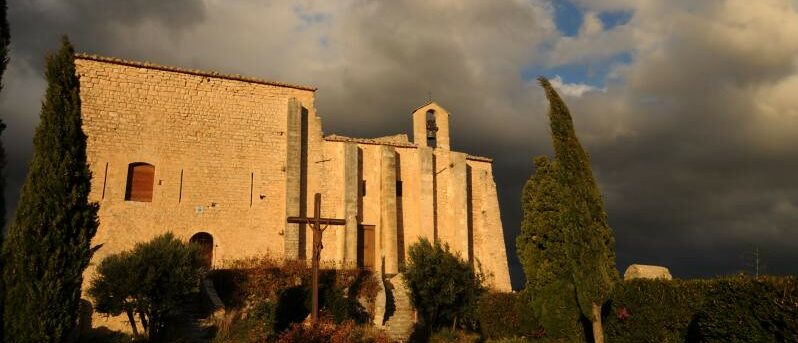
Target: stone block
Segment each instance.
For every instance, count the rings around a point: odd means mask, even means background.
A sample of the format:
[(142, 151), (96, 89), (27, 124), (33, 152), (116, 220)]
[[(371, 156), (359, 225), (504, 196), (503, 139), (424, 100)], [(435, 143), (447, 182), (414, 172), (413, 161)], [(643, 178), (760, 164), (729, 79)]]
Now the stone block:
[(649, 265), (635, 264), (631, 264), (627, 269), (624, 274), (624, 280), (641, 279), (660, 279), (671, 280), (672, 278), (668, 268), (660, 266)]

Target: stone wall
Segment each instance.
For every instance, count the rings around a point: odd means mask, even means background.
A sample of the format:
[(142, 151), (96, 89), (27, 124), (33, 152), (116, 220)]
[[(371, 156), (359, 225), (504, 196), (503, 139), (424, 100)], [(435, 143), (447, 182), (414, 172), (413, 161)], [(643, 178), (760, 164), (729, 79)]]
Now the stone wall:
[[(411, 143), (404, 134), (374, 139), (353, 139), (337, 136), (323, 137), (322, 123), (314, 107), (314, 89), (236, 76), (216, 74), (78, 54), (76, 64), (80, 78), (84, 129), (88, 137), (87, 153), (93, 177), (91, 199), (100, 203), (100, 227), (92, 244), (102, 244), (86, 274), (86, 282), (92, 279), (93, 268), (103, 258), (169, 231), (186, 240), (201, 231), (213, 235), (213, 265), (219, 267), (224, 261), (267, 254), (277, 258), (311, 258), (312, 231), (307, 225), (286, 224), (285, 216), (313, 216), (314, 192), (322, 193), (322, 217), (347, 218), (347, 226), (329, 226), (323, 237), (322, 261), (350, 268), (356, 264), (358, 224), (375, 225), (375, 267), (384, 255), (388, 275), (402, 271), (408, 248), (421, 237), (445, 241), (465, 259), (480, 264), (485, 271), (493, 275), (492, 286), (502, 291), (511, 289), (491, 160), (448, 150), (448, 111), (433, 103), (419, 109), (414, 118), (421, 121), (427, 108), (435, 109), (440, 143), (437, 149)], [(125, 201), (128, 166), (136, 162), (150, 163), (155, 169), (152, 202)]]

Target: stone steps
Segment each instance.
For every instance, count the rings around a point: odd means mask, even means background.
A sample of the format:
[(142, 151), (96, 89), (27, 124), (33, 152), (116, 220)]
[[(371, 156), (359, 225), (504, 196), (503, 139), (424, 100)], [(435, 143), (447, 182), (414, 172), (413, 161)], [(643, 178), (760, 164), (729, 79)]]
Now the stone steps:
[(415, 323), (415, 311), (408, 295), (408, 291), (400, 275), (397, 275), (389, 279), (386, 279), (386, 287), (390, 293), (390, 297), (391, 302), (390, 306), (393, 310), (390, 314), (386, 314), (388, 317), (385, 323), (385, 330), (388, 336), (393, 340), (399, 342), (406, 342), (412, 333)]

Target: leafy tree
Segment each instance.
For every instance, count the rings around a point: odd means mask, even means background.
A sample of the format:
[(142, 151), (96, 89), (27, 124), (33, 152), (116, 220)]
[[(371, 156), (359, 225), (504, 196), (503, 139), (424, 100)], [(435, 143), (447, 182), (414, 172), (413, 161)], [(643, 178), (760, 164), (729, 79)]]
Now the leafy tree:
[(481, 276), (477, 274), (472, 266), (450, 251), (448, 244), (442, 244), (437, 241), (433, 244), (423, 237), (420, 241), (410, 246), (408, 253), (409, 260), (403, 275), (404, 280), (410, 291), (411, 301), (418, 312), (422, 325), (428, 329), (438, 329), (445, 325), (463, 325), (475, 320), (477, 301), (480, 295), (484, 290)]
[(536, 160), (537, 171), (525, 188), (523, 209), (525, 216), (522, 233), (518, 240), (519, 252), (529, 279), (530, 291), (534, 292), (536, 312), (545, 328), (558, 327), (561, 333), (568, 337), (576, 337), (570, 329), (554, 324), (559, 320), (569, 319), (577, 308), (580, 316), (590, 321), (595, 342), (603, 342), (604, 336), (601, 321), (601, 308), (608, 299), (614, 285), (620, 279), (615, 264), (614, 241), (601, 196), (592, 173), (588, 156), (577, 139), (569, 110), (547, 79), (538, 78), (550, 103), (549, 113), (552, 139), (555, 152), (555, 163), (541, 157)]
[(170, 233), (165, 233), (148, 242), (137, 244), (132, 250), (108, 256), (101, 263), (97, 271), (97, 277), (92, 281), (88, 292), (95, 302), (95, 311), (113, 316), (126, 312), (134, 334), (138, 334), (133, 314), (138, 314), (145, 331), (151, 340), (156, 340), (165, 326), (169, 314), (187, 300), (199, 282), (203, 261), (200, 249), (197, 245), (183, 242)]
[[(0, 0), (0, 90), (2, 90), (2, 77), (9, 61), (8, 54), (8, 48), (10, 41), (10, 32), (7, 17), (7, 5), (5, 0)], [(0, 117), (0, 248), (2, 247), (3, 239), (3, 233), (6, 221), (5, 202), (4, 192), (5, 190), (5, 176), (4, 171), (6, 163), (4, 146), (1, 139), (2, 133), (6, 126)], [(3, 343), (3, 333), (4, 287), (2, 277), (3, 263), (3, 259), (0, 257), (0, 343)]]
[(79, 84), (75, 71), (73, 48), (65, 36), (59, 52), (47, 56), (46, 75), (48, 85), (41, 112), (40, 121), (34, 136), (34, 153), (14, 218), (9, 228), (7, 240), (3, 246), (4, 278), (6, 285), (4, 334), (7, 342), (63, 342), (76, 326), (83, 273), (93, 253), (90, 243), (97, 229), (97, 204), (88, 201), (91, 175), (86, 162), (86, 137), (81, 128)]
[(97, 278), (93, 279), (87, 293), (94, 301), (94, 309), (96, 312), (115, 316), (125, 313), (127, 316), (134, 336), (139, 336), (139, 332), (135, 320), (136, 302), (134, 297), (138, 280), (137, 276), (133, 272), (136, 268), (135, 263), (137, 262), (134, 255), (129, 252), (123, 252), (121, 253), (109, 256), (102, 260), (96, 271)]

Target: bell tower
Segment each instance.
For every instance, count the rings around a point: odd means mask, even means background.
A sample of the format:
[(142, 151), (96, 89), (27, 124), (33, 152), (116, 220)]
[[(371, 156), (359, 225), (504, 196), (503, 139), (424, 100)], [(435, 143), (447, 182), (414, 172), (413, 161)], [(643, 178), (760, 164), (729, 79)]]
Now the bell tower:
[(435, 102), (431, 102), (417, 109), (413, 113), (413, 142), (420, 147), (429, 147), (446, 150), (450, 150), (449, 123), (449, 112)]

